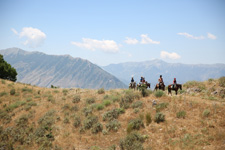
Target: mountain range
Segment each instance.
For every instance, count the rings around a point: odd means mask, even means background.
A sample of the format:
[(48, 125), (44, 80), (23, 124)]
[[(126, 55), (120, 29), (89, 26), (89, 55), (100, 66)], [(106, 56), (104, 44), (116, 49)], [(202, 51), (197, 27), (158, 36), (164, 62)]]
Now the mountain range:
[(20, 82), (45, 87), (49, 87), (52, 85), (67, 88), (75, 87), (80, 88), (98, 89), (99, 88), (111, 89), (120, 88), (126, 88), (127, 86), (122, 82), (112, 75), (105, 71), (103, 69), (87, 60), (79, 58), (74, 58), (68, 55), (49, 55), (39, 52), (30, 52), (17, 48), (8, 48), (10, 49), (0, 50), (0, 54), (3, 55), (5, 60), (9, 63), (16, 69), (18, 74), (17, 77), (17, 81)]
[(80, 88), (96, 89), (101, 88), (109, 89), (122, 88), (128, 88), (129, 83), (132, 76), (133, 76), (136, 82), (139, 82), (141, 76), (145, 77), (146, 81), (150, 82), (152, 88), (157, 84), (159, 76), (162, 75), (166, 85), (172, 84), (174, 78), (176, 78), (178, 83), (182, 84), (188, 81), (194, 80), (198, 81), (202, 81), (206, 80), (210, 78), (218, 78), (225, 75), (225, 64), (192, 64), (170, 63), (157, 59), (148, 61), (140, 62), (130, 62), (115, 64), (111, 64), (107, 66), (102, 66), (100, 67), (94, 64), (87, 60), (80, 58), (74, 58), (69, 55), (48, 55), (41, 52), (30, 52), (17, 48), (8, 48), (10, 49), (0, 50), (0, 54), (3, 55), (5, 60), (12, 65), (16, 69), (18, 74), (17, 79), (18, 82), (26, 83), (39, 86), (45, 87), (49, 87), (52, 85), (67, 88), (75, 87)]
[(132, 76), (133, 76), (135, 81), (139, 83), (141, 75), (142, 76), (146, 78), (144, 79), (151, 83), (151, 87), (155, 86), (158, 82), (158, 79), (160, 75), (162, 75), (165, 83), (166, 85), (171, 84), (173, 83), (173, 79), (176, 78), (178, 83), (182, 84), (188, 81), (194, 80), (198, 81), (202, 81), (206, 80), (210, 78), (218, 78), (222, 76), (225, 76), (225, 64), (190, 64), (172, 63), (168, 63), (164, 61), (157, 59), (154, 60), (141, 62), (131, 62), (115, 64), (111, 64), (107, 66), (102, 67), (104, 70), (112, 74), (122, 81), (126, 84), (128, 85)]

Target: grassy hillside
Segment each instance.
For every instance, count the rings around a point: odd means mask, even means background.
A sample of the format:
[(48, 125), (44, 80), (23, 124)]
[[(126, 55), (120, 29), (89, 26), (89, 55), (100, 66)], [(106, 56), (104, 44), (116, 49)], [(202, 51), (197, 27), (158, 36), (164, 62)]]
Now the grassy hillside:
[[(42, 88), (20, 83), (15, 83), (4, 80), (0, 80), (0, 149), (30, 149), (81, 150), (91, 149), (92, 150), (114, 150), (118, 149), (125, 150), (133, 150), (144, 149), (148, 150), (155, 149), (225, 149), (225, 82), (223, 77), (219, 80), (209, 79), (208, 81), (202, 82), (191, 81), (186, 83), (178, 95), (168, 96), (166, 92), (159, 92), (145, 91), (141, 92), (130, 90), (123, 90), (119, 89), (107, 91), (103, 89), (96, 90), (80, 89), (58, 89)], [(156, 100), (156, 106), (151, 102)]]

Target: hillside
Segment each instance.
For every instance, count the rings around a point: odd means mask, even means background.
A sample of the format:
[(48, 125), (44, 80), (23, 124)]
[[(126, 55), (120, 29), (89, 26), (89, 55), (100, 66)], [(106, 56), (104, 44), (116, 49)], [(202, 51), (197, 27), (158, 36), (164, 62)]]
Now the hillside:
[(29, 52), (16, 48), (10, 48), (12, 49), (1, 50), (0, 54), (3, 54), (5, 60), (9, 63), (16, 68), (18, 75), (16, 81), (44, 87), (49, 87), (52, 85), (67, 88), (73, 87), (82, 88), (97, 89), (102, 87), (106, 89), (123, 88), (128, 87), (120, 81), (115, 77), (102, 69), (96, 65), (93, 64), (87, 60), (79, 58), (74, 58), (68, 55), (59, 56), (55, 55), (47, 55), (43, 53), (39, 52)]
[[(136, 150), (143, 149), (147, 150), (170, 149), (195, 149), (220, 150), (225, 149), (225, 82), (225, 77), (219, 79), (212, 79), (203, 82), (191, 81), (187, 82), (177, 96), (168, 96), (166, 92), (153, 92), (149, 90), (145, 91), (146, 97), (142, 96), (141, 92), (130, 90), (126, 90), (118, 89), (106, 91), (102, 89), (95, 90), (74, 88), (69, 89), (57, 88), (58, 89), (43, 88), (26, 84), (12, 82), (4, 80), (0, 80), (0, 149), (36, 149), (75, 150), (120, 150)], [(156, 101), (157, 105), (153, 105), (152, 100)], [(157, 120), (154, 119), (158, 115)], [(155, 121), (163, 121), (158, 123)]]
[(202, 81), (207, 80), (210, 78), (218, 78), (222, 76), (225, 76), (225, 64), (213, 64), (209, 65), (205, 64), (188, 64), (172, 63), (168, 63), (164, 61), (156, 59), (154, 60), (142, 62), (129, 62), (125, 63), (113, 64), (106, 66), (102, 67), (103, 69), (112, 74), (128, 85), (130, 82), (131, 76), (134, 76), (135, 81), (139, 82), (141, 76), (145, 77), (147, 81), (151, 83), (152, 87), (158, 82), (159, 75), (163, 75), (164, 81), (166, 85), (170, 84), (173, 82), (173, 78), (177, 78), (177, 81), (182, 84), (188, 81), (194, 80), (198, 81)]

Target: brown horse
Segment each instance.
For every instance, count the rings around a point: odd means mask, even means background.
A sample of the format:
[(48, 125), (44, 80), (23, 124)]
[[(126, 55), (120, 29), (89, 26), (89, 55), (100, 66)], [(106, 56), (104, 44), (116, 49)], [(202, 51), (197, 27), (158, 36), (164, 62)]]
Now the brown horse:
[(136, 82), (131, 82), (129, 85), (129, 89), (134, 89), (135, 91), (136, 87)]
[(156, 84), (154, 91), (157, 90), (155, 91), (159, 90), (157, 89), (165, 91), (165, 86), (163, 82), (159, 87), (159, 84)]
[(171, 94), (172, 95), (171, 89), (172, 91), (173, 89), (176, 93), (177, 96), (177, 92), (179, 89), (182, 90), (182, 84), (176, 84), (176, 86), (174, 88), (171, 83), (169, 86), (168, 84), (168, 95)]

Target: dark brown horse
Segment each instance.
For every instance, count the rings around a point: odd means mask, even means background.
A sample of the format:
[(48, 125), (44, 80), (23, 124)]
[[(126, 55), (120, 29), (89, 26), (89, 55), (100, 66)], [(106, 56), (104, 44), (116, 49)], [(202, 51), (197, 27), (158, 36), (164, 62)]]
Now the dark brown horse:
[(129, 85), (130, 90), (131, 89), (134, 89), (135, 91), (136, 87), (136, 82), (131, 82)]
[(171, 89), (172, 91), (173, 89), (176, 93), (177, 96), (177, 92), (179, 89), (182, 90), (182, 84), (176, 84), (176, 86), (175, 87), (171, 86), (174, 84), (170, 84), (169, 86), (168, 84), (168, 95), (171, 94), (172, 95)]
[(159, 87), (159, 84), (156, 84), (154, 91), (157, 90), (155, 91), (159, 90), (157, 89), (165, 91), (165, 86), (163, 82)]

